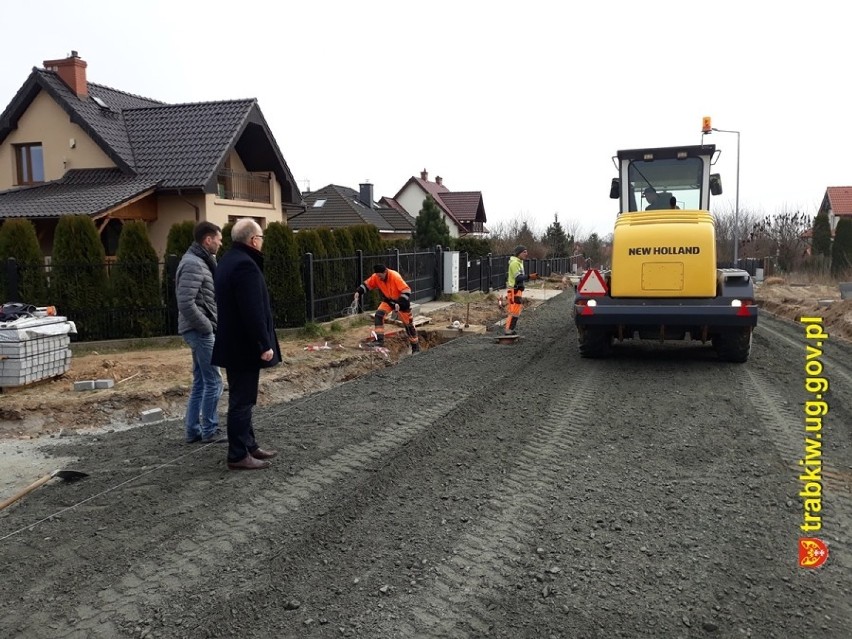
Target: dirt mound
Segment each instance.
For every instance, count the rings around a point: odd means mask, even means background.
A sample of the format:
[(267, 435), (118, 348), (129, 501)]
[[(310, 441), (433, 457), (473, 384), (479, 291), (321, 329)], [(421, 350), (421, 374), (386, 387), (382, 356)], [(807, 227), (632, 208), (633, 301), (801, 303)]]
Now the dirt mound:
[[(29, 439), (45, 436), (68, 435), (96, 428), (138, 423), (141, 411), (159, 407), (168, 419), (182, 417), (191, 385), (191, 355), (182, 340), (174, 338), (159, 346), (132, 350), (110, 350), (107, 345), (90, 345), (90, 350), (75, 349), (70, 370), (58, 378), (19, 388), (6, 388), (0, 397), (0, 439)], [(387, 325), (387, 351), (373, 352), (360, 348), (359, 344), (370, 337), (372, 321), (367, 313), (324, 325), (309, 336), (304, 331), (287, 333), (281, 337), (282, 366), (262, 371), (258, 402), (260, 406), (286, 401), (329, 388), (384, 367), (392, 366), (408, 356), (408, 344), (400, 326), (391, 322)], [(463, 324), (492, 325), (502, 317), (496, 295), (473, 294), (459, 297), (459, 301), (432, 314), (429, 323), (422, 327), (421, 348), (425, 351), (447, 339), (428, 335), (430, 327), (444, 327), (457, 320)], [(104, 379), (113, 381), (113, 388), (88, 391), (73, 391), (74, 382)], [(219, 405), (221, 413), (227, 408), (227, 389)]]
[(756, 298), (761, 308), (777, 316), (797, 322), (800, 317), (822, 317), (832, 337), (852, 341), (852, 300), (842, 300), (837, 285), (816, 284), (802, 285), (790, 284), (779, 278), (772, 278), (756, 288)]

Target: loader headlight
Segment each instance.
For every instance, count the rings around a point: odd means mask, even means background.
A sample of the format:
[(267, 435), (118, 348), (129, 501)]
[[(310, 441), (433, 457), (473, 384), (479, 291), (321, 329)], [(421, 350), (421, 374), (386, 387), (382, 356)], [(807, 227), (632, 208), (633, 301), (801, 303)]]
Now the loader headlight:
[(587, 301), (587, 306), (592, 307), (596, 307), (597, 303), (596, 300), (592, 299), (591, 299)]
[(738, 299), (735, 299), (731, 301), (731, 306), (737, 308), (738, 308), (742, 306), (742, 301)]

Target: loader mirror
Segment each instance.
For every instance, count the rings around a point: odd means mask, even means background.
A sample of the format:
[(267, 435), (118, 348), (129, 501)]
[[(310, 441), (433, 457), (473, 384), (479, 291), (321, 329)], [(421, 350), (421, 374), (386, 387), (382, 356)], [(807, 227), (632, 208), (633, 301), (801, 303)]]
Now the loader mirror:
[(609, 197), (612, 199), (618, 199), (620, 196), (620, 182), (619, 178), (613, 178), (611, 184), (610, 193)]
[(717, 196), (722, 194), (722, 185), (721, 178), (720, 174), (710, 174), (710, 191), (712, 195)]

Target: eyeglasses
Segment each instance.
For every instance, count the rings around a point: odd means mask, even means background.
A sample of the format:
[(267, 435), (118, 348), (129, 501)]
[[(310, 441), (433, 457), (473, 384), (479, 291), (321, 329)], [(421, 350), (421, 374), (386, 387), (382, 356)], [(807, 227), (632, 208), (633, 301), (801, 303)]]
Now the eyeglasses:
[(259, 235), (254, 235), (253, 237), (262, 239), (265, 237), (261, 234), (257, 234)]

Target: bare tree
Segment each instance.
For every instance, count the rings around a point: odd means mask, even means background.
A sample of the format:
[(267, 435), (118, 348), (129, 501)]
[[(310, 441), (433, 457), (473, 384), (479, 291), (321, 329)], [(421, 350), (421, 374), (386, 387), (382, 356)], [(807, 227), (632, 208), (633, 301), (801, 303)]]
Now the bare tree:
[(811, 216), (801, 211), (784, 211), (770, 215), (766, 215), (754, 224), (743, 238), (743, 248), (757, 247), (757, 251), (773, 256), (777, 259), (778, 267), (783, 271), (790, 272), (801, 267), (807, 257), (808, 241), (805, 234), (812, 229), (813, 220)]

